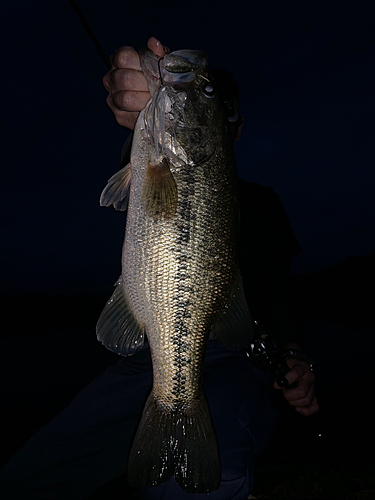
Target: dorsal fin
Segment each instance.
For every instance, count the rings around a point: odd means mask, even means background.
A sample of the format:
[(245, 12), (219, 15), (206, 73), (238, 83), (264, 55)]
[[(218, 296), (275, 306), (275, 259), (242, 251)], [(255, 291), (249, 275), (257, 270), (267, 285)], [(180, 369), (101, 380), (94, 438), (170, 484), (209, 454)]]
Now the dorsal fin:
[(211, 329), (211, 337), (215, 338), (223, 345), (229, 348), (236, 348), (245, 347), (249, 345), (253, 337), (253, 325), (249, 309), (246, 300), (240, 270), (238, 274), (231, 291), (229, 300), (223, 312), (217, 318)]

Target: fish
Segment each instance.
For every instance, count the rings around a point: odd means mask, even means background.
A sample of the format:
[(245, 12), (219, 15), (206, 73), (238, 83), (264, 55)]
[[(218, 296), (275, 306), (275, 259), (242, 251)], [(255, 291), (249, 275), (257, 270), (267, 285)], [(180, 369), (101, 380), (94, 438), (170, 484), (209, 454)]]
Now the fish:
[(150, 348), (153, 368), (153, 386), (147, 400), (129, 453), (128, 478), (132, 486), (155, 486), (166, 482), (173, 476), (182, 489), (190, 493), (208, 493), (219, 488), (221, 483), (221, 466), (217, 439), (203, 387), (203, 362), (208, 339), (213, 338), (229, 348), (239, 348), (250, 344), (252, 336), (252, 324), (244, 293), (237, 255), (239, 220), (236, 164), (231, 133), (215, 79), (208, 65), (206, 53), (196, 50), (177, 50), (160, 58), (147, 49), (139, 51), (142, 69), (148, 82), (151, 98), (140, 114), (135, 127), (129, 164), (110, 178), (100, 198), (100, 205), (127, 211), (125, 235), (122, 253), (122, 272), (111, 297), (104, 307), (97, 324), (97, 338), (109, 349), (123, 356), (131, 355), (143, 348), (147, 339)]

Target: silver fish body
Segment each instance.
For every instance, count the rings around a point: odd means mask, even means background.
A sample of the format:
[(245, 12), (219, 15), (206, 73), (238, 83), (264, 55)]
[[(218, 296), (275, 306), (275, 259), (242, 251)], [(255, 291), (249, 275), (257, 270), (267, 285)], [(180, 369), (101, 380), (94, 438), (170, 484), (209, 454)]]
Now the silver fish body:
[(141, 348), (146, 334), (150, 345), (153, 367), (153, 386), (134, 440), (129, 459), (129, 480), (135, 486), (160, 484), (173, 476), (186, 491), (207, 493), (219, 487), (221, 479), (220, 462), (216, 439), (203, 389), (202, 372), (206, 344), (210, 334), (229, 346), (236, 347), (249, 343), (251, 334), (250, 318), (244, 297), (237, 260), (238, 212), (236, 193), (236, 165), (225, 114), (218, 98), (216, 86), (202, 51), (180, 51), (170, 54), (160, 61), (147, 51), (141, 55), (144, 73), (155, 82), (159, 74), (162, 80), (159, 86), (155, 85), (152, 99), (140, 115), (134, 133), (130, 165), (110, 180), (100, 202), (104, 205), (119, 203), (128, 196), (128, 208), (126, 230), (122, 256), (122, 274), (115, 291), (98, 321), (98, 338), (109, 348), (123, 355), (132, 354)]

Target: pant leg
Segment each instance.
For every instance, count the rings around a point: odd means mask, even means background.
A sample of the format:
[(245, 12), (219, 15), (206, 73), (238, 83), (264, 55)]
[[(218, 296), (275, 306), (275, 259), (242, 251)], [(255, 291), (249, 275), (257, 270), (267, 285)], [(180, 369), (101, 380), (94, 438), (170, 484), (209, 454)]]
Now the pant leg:
[(78, 394), (69, 406), (28, 441), (5, 466), (0, 474), (0, 498), (29, 500), (40, 499), (59, 499), (70, 500), (86, 498), (103, 484), (125, 471), (130, 443), (152, 383), (152, 367), (149, 349), (146, 349), (130, 357), (121, 359), (120, 363), (110, 368)]
[[(243, 350), (230, 350), (223, 347), (216, 341), (209, 341), (205, 358), (204, 371), (204, 387), (218, 440), (219, 449), (222, 466), (222, 482), (219, 490), (211, 492), (209, 496), (209, 500), (242, 500), (247, 498), (253, 485), (253, 457), (264, 448), (271, 438), (275, 427), (277, 414), (271, 402), (272, 394), (272, 380), (268, 374), (254, 368)], [(151, 488), (141, 488), (141, 496), (146, 500), (181, 500), (208, 499), (206, 494), (189, 494), (183, 491), (173, 479), (160, 486)]]
[[(145, 350), (121, 362), (108, 370), (80, 393), (66, 409), (33, 437), (11, 460), (0, 473), (4, 499), (85, 499), (99, 487), (119, 475), (125, 470), (130, 442), (142, 411), (145, 399), (152, 382), (151, 362), (149, 352)], [(243, 352), (227, 350), (214, 341), (209, 341), (204, 368), (204, 385), (218, 439), (223, 472), (221, 488), (209, 495), (212, 500), (245, 499), (252, 486), (252, 461), (254, 454), (262, 448), (272, 432), (275, 414), (268, 397), (269, 388), (263, 375), (251, 365)], [(144, 499), (180, 499), (207, 498), (206, 495), (188, 495), (172, 480), (156, 488), (142, 488), (141, 493)]]

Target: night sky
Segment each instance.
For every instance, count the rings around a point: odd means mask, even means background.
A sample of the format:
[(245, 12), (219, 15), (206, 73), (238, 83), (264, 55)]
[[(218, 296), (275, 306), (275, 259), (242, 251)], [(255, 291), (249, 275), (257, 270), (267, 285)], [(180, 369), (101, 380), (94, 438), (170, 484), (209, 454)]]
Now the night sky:
[[(374, 187), (375, 36), (373, 2), (318, 0), (310, 1), (252, 0), (248, 2), (130, 2), (115, 0), (76, 0), (108, 56), (121, 45), (144, 46), (150, 35), (156, 36), (173, 50), (188, 48), (206, 50), (212, 67), (224, 67), (233, 73), (240, 84), (242, 111), (245, 121), (241, 140), (236, 146), (240, 177), (272, 187), (281, 198), (304, 253), (293, 262), (293, 271), (301, 274), (340, 262), (348, 256), (366, 256), (375, 252)], [(128, 132), (117, 124), (105, 103), (106, 93), (100, 81), (106, 69), (68, 0), (27, 2), (15, 0), (3, 6), (1, 20), (3, 71), (1, 81), (2, 109), (1, 156), (1, 293), (17, 294), (32, 291), (60, 293), (110, 292), (119, 274), (125, 215), (99, 206), (99, 196), (109, 177), (119, 169), (120, 151)]]

